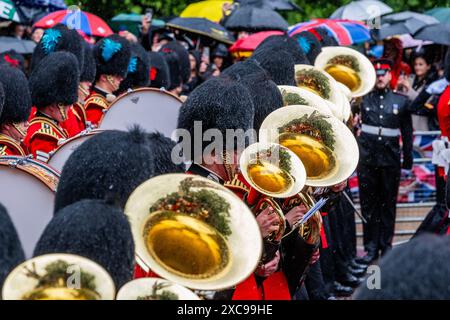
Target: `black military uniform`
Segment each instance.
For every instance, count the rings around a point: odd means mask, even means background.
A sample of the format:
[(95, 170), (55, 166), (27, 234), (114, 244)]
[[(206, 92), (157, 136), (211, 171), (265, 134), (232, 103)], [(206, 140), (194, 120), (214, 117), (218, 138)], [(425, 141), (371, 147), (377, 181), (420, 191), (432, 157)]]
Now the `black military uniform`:
[[(379, 249), (383, 253), (390, 248), (394, 233), (396, 210), (396, 202), (400, 180), (401, 166), (400, 135), (403, 143), (403, 169), (412, 169), (412, 122), (407, 103), (407, 98), (391, 91), (389, 85), (384, 89), (375, 89), (362, 99), (361, 110), (362, 127), (358, 141), (360, 153), (360, 159), (358, 171), (359, 186), (362, 212), (368, 222), (364, 227), (364, 246), (368, 253), (366, 262), (370, 262), (378, 257)], [(375, 68), (379, 76), (391, 71), (392, 64), (389, 60), (383, 59), (375, 61)]]

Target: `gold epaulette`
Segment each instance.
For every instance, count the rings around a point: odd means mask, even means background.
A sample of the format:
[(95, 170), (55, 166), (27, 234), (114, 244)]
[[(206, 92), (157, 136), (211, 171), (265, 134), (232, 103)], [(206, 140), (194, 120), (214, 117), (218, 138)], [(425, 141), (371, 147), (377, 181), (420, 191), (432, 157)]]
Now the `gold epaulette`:
[(0, 145), (0, 156), (4, 156), (8, 154), (6, 154), (6, 149), (7, 147), (5, 146), (1, 147)]
[(57, 140), (64, 139), (68, 139), (68, 134), (63, 131), (65, 130), (60, 128), (54, 123), (48, 119), (43, 117), (34, 117), (30, 122), (30, 128), (33, 124), (40, 123), (41, 127), (36, 131), (32, 134), (31, 139), (37, 134), (41, 134), (55, 139)]
[(99, 106), (103, 109), (107, 109), (109, 106), (109, 105), (106, 100), (103, 96), (98, 94), (94, 94), (86, 100), (84, 107), (87, 109), (91, 103)]
[(4, 135), (5, 134), (0, 134), (0, 145), (4, 143), (4, 146), (2, 147), (0, 146), (0, 157), (1, 156), (7, 155), (6, 151), (8, 146), (9, 145), (16, 149), (16, 150), (21, 156), (25, 156), (25, 153), (21, 145), (16, 141), (8, 136)]
[(250, 189), (239, 179), (238, 180), (238, 175), (235, 175), (233, 179), (230, 181), (225, 182), (224, 185), (226, 188), (237, 189), (241, 190), (245, 192), (249, 192)]

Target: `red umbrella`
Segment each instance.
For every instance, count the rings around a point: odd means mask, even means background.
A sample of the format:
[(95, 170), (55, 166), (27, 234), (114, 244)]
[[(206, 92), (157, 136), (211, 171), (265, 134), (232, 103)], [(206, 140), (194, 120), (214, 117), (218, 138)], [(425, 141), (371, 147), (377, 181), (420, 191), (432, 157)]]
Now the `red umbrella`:
[(79, 10), (59, 10), (61, 11), (56, 11), (47, 15), (37, 22), (35, 23), (34, 27), (43, 28), (50, 28), (60, 23), (67, 25), (68, 27), (76, 29), (89, 36), (104, 37), (111, 35), (113, 32), (106, 22), (99, 17), (93, 14)]
[(262, 32), (255, 33), (247, 37), (239, 39), (229, 48), (230, 53), (231, 53), (236, 57), (249, 57), (259, 44), (263, 41), (270, 36), (275, 35), (282, 35), (286, 33), (279, 31), (264, 31)]

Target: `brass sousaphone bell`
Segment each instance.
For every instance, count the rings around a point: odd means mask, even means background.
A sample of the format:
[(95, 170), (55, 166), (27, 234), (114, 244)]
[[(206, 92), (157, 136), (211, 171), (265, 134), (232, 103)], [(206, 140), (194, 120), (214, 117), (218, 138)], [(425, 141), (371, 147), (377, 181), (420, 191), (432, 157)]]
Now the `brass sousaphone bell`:
[(2, 291), (2, 296), (3, 300), (113, 300), (115, 296), (115, 288), (113, 280), (107, 272), (98, 264), (86, 258), (80, 256), (69, 254), (48, 254), (33, 258), (24, 262), (18, 266), (9, 274), (4, 283)]
[(240, 169), (246, 181), (257, 191), (265, 196), (254, 206), (253, 210), (256, 215), (268, 206), (272, 206), (279, 221), (279, 227), (278, 232), (270, 235), (268, 240), (275, 242), (280, 241), (286, 228), (286, 224), (283, 212), (278, 204), (272, 198), (287, 198), (299, 193), (304, 186), (306, 178), (306, 172), (302, 163), (298, 157), (288, 149), (276, 143), (255, 143), (246, 148), (241, 155), (240, 160)]
[(370, 92), (375, 85), (376, 77), (374, 68), (369, 59), (357, 51), (353, 49), (345, 47), (324, 47), (321, 52), (317, 57), (315, 61), (315, 67), (324, 71), (331, 75), (335, 80), (345, 85), (351, 92), (351, 96), (354, 98), (363, 96)]
[(135, 246), (137, 263), (146, 271), (151, 270), (163, 278), (191, 289), (202, 290), (222, 290), (232, 287), (246, 279), (256, 269), (262, 253), (261, 234), (257, 223), (250, 209), (234, 194), (219, 184), (199, 176), (183, 174), (166, 174), (149, 179), (138, 187), (128, 199), (125, 210), (131, 225)]

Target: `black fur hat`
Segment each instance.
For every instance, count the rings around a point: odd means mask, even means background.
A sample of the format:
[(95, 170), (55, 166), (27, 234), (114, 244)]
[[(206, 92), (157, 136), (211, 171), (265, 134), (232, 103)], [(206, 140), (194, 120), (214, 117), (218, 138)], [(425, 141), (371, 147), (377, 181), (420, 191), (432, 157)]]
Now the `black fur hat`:
[(164, 52), (162, 53), (165, 61), (168, 67), (170, 82), (169, 80), (170, 84), (166, 89), (168, 90), (172, 90), (182, 85), (182, 79), (180, 67), (179, 58), (177, 53), (173, 51), (167, 51), (169, 52)]
[(55, 104), (60, 104), (67, 106), (75, 103), (78, 99), (78, 90), (80, 75), (78, 61), (74, 55), (70, 53), (61, 51), (52, 53), (45, 57), (32, 72), (29, 80), (33, 106), (40, 108)]
[[(396, 248), (388, 253), (380, 260), (378, 273), (380, 287), (371, 289), (367, 287), (365, 281), (355, 293), (355, 299), (360, 300), (450, 300), (450, 236), (440, 236), (429, 234), (423, 234)], [(368, 279), (369, 283), (376, 284), (376, 282)], [(373, 274), (370, 278), (374, 278), (377, 274)]]
[(172, 150), (175, 148), (176, 144), (174, 141), (166, 137), (162, 134), (158, 132), (148, 134), (149, 138), (151, 151), (153, 155), (153, 160), (154, 176), (171, 173), (185, 173), (185, 168), (184, 164), (177, 164), (172, 161)]
[(254, 120), (254, 129), (258, 131), (263, 121), (270, 113), (283, 106), (283, 99), (280, 91), (275, 83), (270, 79), (270, 75), (263, 69), (257, 65), (253, 60), (247, 60), (244, 62), (240, 62), (225, 70), (221, 75), (227, 75), (234, 79), (239, 81), (246, 86), (250, 93), (253, 101), (255, 111)]
[(313, 65), (317, 56), (319, 55), (321, 51), (321, 46), (322, 48), (320, 41), (311, 33), (307, 31), (303, 31), (301, 32), (296, 34), (291, 37), (296, 41), (306, 55), (311, 64)]
[(23, 249), (15, 227), (12, 222), (5, 207), (0, 204), (0, 288), (2, 288), (4, 280), (7, 276), (16, 266), (24, 261), (25, 257)]
[(70, 205), (59, 211), (47, 225), (34, 250), (34, 256), (38, 256), (53, 253), (66, 253), (79, 255), (95, 261), (106, 269), (113, 279), (117, 288), (132, 280), (134, 265), (134, 243), (130, 225), (123, 211), (116, 207), (112, 206), (101, 200), (93, 200), (85, 199)]
[(96, 62), (93, 54), (93, 50), (88, 43), (84, 41), (83, 43), (84, 49), (84, 62), (82, 70), (81, 69), (80, 80), (82, 82), (88, 82), (92, 83), (95, 81), (96, 69)]
[(121, 93), (125, 92), (129, 89), (132, 89), (140, 87), (147, 87), (149, 83), (150, 61), (147, 53), (145, 49), (139, 44), (131, 44), (131, 57), (128, 69), (128, 73), (126, 78), (121, 82), (118, 92)]
[(45, 31), (43, 36), (39, 43), (35, 48), (31, 60), (31, 70), (32, 72), (45, 57), (54, 52), (65, 51), (74, 54), (78, 61), (80, 70), (82, 69), (84, 64), (84, 49), (83, 44), (84, 40), (75, 29), (70, 29), (66, 26), (62, 24), (58, 24), (52, 28)]
[(4, 52), (0, 54), (0, 64), (5, 63), (9, 64), (10, 66), (18, 68), (23, 72), (25, 72), (25, 60), (23, 56), (15, 51), (16, 50), (10, 50)]
[(312, 30), (308, 32), (312, 32), (320, 42), (322, 46), (322, 47), (335, 46), (339, 46), (339, 44), (335, 37), (330, 34), (327, 30), (321, 27), (313, 29)]
[[(192, 138), (191, 142), (195, 143), (194, 126), (194, 122), (201, 121), (202, 129), (202, 137), (204, 132), (210, 129), (215, 129), (220, 130), (225, 141), (227, 129), (241, 129), (245, 131), (252, 129), (254, 120), (254, 108), (251, 96), (246, 86), (236, 81), (229, 77), (224, 76), (217, 78), (212, 78), (197, 87), (189, 96), (182, 106), (180, 110), (178, 121), (178, 128), (188, 130)], [(227, 147), (226, 142), (222, 141), (224, 150)], [(211, 142), (204, 142), (202, 151), (206, 145)], [(193, 158), (196, 159), (201, 155), (195, 154)]]
[(20, 123), (28, 120), (31, 111), (32, 101), (27, 79), (24, 73), (18, 69), (5, 64), (6, 65), (0, 65), (0, 82), (3, 87), (5, 95), (4, 105), (0, 117), (0, 124), (11, 123)]
[(283, 50), (279, 50), (271, 48), (267, 48), (254, 53), (250, 59), (256, 60), (262, 68), (264, 68), (270, 75), (273, 81), (278, 85), (287, 85), (294, 86), (296, 85), (295, 78), (295, 62), (292, 56), (289, 52)]
[(263, 50), (269, 49), (274, 50), (283, 50), (291, 54), (295, 64), (311, 64), (303, 51), (303, 50), (296, 42), (295, 40), (286, 35), (273, 35), (268, 37), (255, 49), (254, 54), (255, 54)]
[[(175, 41), (171, 41), (162, 47), (160, 51), (166, 54), (170, 53), (175, 52), (178, 60), (179, 69), (179, 73), (181, 77), (181, 81), (184, 83), (188, 83), (190, 76), (190, 66), (189, 53), (182, 45)], [(171, 68), (169, 62), (169, 68)]]
[(115, 34), (99, 40), (94, 47), (94, 54), (96, 61), (97, 69), (96, 80), (102, 75), (116, 75), (125, 78), (127, 73), (131, 55), (130, 43), (124, 38)]
[(116, 131), (107, 131), (96, 135), (84, 143), (74, 151), (65, 164), (62, 171), (55, 200), (55, 213), (66, 206), (83, 199), (114, 199), (118, 207), (123, 209), (129, 196), (135, 188), (154, 175), (153, 160), (153, 155), (145, 132), (138, 128), (134, 128), (128, 132)]
[(161, 52), (147, 52), (150, 60), (150, 87), (157, 88), (164, 88), (168, 89), (171, 86), (170, 81), (170, 77), (169, 68), (166, 61), (163, 56)]

